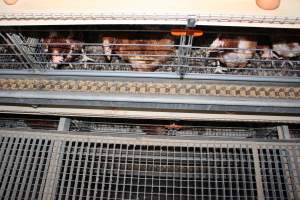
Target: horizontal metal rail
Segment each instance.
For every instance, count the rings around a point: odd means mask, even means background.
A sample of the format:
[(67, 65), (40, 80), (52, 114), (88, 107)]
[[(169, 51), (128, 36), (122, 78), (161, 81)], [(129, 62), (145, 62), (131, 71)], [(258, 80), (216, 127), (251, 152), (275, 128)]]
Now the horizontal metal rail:
[[(178, 73), (174, 72), (139, 72), (117, 71), (101, 71), (79, 70), (51, 70), (43, 71), (31, 69), (27, 70), (4, 70), (0, 70), (0, 75), (5, 77), (10, 76), (22, 75), (31, 76), (43, 76), (45, 79), (51, 77), (58, 77), (81, 78), (85, 79), (91, 77), (97, 78), (98, 77), (106, 77), (129, 78), (146, 78), (169, 79), (178, 79), (179, 77)], [(221, 74), (204, 74), (190, 73), (186, 73), (183, 79), (190, 80), (199, 80), (222, 81), (231, 81), (254, 82), (263, 83), (261, 82), (278, 83), (300, 83), (300, 79), (296, 77), (275, 77), (267, 76), (269, 77), (239, 75)]]
[(242, 114), (232, 113), (228, 114), (224, 113), (214, 113), (200, 112), (196, 113), (192, 112), (188, 112), (162, 111), (163, 110), (157, 111), (139, 110), (117, 109), (99, 109), (95, 108), (91, 109), (87, 108), (69, 108), (67, 107), (61, 108), (42, 106), (22, 106), (4, 105), (0, 105), (0, 113), (15, 114), (43, 115), (60, 116), (94, 117), (111, 118), (145, 119), (173, 120), (207, 121), (236, 122), (247, 122), (280, 123), (292, 124), (295, 123), (300, 123), (300, 117), (296, 116), (280, 115), (271, 115), (261, 114), (257, 115), (251, 114)]
[[(192, 17), (196, 19), (196, 25), (211, 25), (234, 26), (263, 27), (294, 28), (299, 28), (300, 21), (299, 17), (294, 17), (262, 15), (239, 15), (229, 14), (231, 15), (208, 13), (209, 14), (190, 13), (186, 14), (178, 13), (126, 13), (106, 13), (80, 12), (72, 13), (74, 12), (62, 13), (39, 13), (37, 12), (31, 13), (25, 12), (27, 13), (2, 13), (0, 19), (1, 24), (6, 26), (17, 25), (36, 25), (35, 20), (39, 20), (40, 24), (48, 25), (75, 24), (148, 24), (161, 24), (182, 25), (186, 25), (186, 20)], [(22, 20), (22, 23), (19, 21)]]
[(32, 105), (57, 105), (81, 107), (115, 107), (121, 109), (135, 108), (136, 109), (151, 109), (174, 110), (182, 111), (187, 110), (200, 112), (205, 111), (215, 112), (218, 111), (246, 112), (261, 113), (288, 113), (299, 114), (299, 107), (300, 103), (299, 100), (265, 99), (261, 98), (257, 99), (253, 98), (240, 98), (218, 97), (195, 97), (189, 96), (185, 97), (181, 96), (172, 96), (152, 95), (125, 95), (101, 94), (57, 92), (38, 92), (16, 91), (12, 93), (11, 91), (0, 91), (0, 102), (7, 105), (11, 104)]
[(100, 94), (81, 93), (64, 92), (63, 94), (58, 92), (51, 92), (49, 91), (45, 92), (17, 91), (13, 92), (7, 91), (0, 91), (0, 98), (18, 98), (22, 97), (22, 101), (25, 101), (25, 99), (34, 99), (57, 100), (67, 100), (90, 101), (104, 101), (119, 102), (148, 103), (177, 104), (206, 105), (243, 106), (275, 107), (297, 108), (300, 104), (300, 100), (288, 100), (278, 99), (274, 100), (270, 99), (240, 98), (222, 97), (201, 97), (201, 98), (194, 96), (182, 97), (184, 96), (174, 95), (170, 98), (168, 96), (146, 95), (140, 96), (140, 95)]

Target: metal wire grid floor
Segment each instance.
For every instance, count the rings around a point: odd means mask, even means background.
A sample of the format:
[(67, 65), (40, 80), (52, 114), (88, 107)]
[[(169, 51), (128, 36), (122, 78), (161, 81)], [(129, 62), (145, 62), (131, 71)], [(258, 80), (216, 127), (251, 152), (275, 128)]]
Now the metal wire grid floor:
[(125, 134), (146, 135), (144, 134), (155, 135), (182, 136), (186, 137), (189, 136), (213, 137), (232, 138), (265, 138), (274, 139), (278, 138), (276, 126), (264, 127), (257, 128), (249, 127), (236, 127), (214, 126), (206, 126), (200, 123), (197, 125), (177, 125), (174, 123), (173, 125), (178, 127), (172, 127), (172, 125), (164, 124), (154, 124), (132, 123), (115, 123), (109, 122), (89, 121), (72, 119), (70, 127), (70, 131), (75, 132), (93, 132), (101, 134), (102, 133), (121, 134)]
[(0, 199), (137, 199), (299, 199), (300, 190), (299, 185), (300, 156), (299, 143), (253, 142), (203, 141), (120, 137), (109, 137), (69, 135), (41, 132), (21, 132), (0, 130)]
[[(72, 119), (70, 122), (70, 126), (68, 131), (75, 132), (93, 132), (98, 135), (104, 134), (123, 135), (154, 135), (181, 136), (186, 137), (190, 136), (207, 137), (234, 138), (259, 138), (278, 139), (277, 126), (255, 127), (242, 126), (236, 127), (220, 126), (213, 126), (203, 125), (203, 123), (199, 123), (199, 125), (179, 125), (167, 123), (155, 124), (134, 122), (109, 122), (89, 120), (82, 120)], [(35, 129), (44, 130), (57, 130), (58, 128), (59, 120), (55, 119), (32, 118), (12, 117), (0, 117), (0, 128), (10, 129), (29, 130)], [(299, 131), (298, 129), (297, 129), (291, 129), (291, 136), (295, 139)]]
[(0, 116), (0, 128), (4, 128), (9, 129), (7, 128), (20, 129), (33, 129), (52, 130), (57, 130), (58, 126), (59, 120), (52, 119), (30, 119), (14, 117), (8, 118), (1, 118)]

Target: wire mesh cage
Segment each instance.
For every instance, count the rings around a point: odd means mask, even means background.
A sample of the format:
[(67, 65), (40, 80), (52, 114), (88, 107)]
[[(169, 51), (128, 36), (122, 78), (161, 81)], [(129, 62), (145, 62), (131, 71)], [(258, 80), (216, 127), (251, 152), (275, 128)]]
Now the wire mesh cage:
[(291, 128), (293, 129), (290, 129), (290, 132), (291, 138), (300, 139), (300, 129), (295, 128)]
[(161, 135), (179, 137), (187, 137), (191, 136), (204, 137), (237, 138), (257, 138), (274, 139), (278, 139), (277, 129), (275, 125), (254, 125), (254, 126), (245, 124), (245, 126), (231, 126), (228, 124), (216, 124), (206, 125), (205, 126), (206, 122), (199, 122), (192, 124), (188, 122), (150, 122), (146, 123), (139, 121), (135, 121), (123, 119), (122, 121), (105, 121), (90, 119), (74, 119), (71, 121), (70, 130), (72, 132), (93, 132), (99, 134), (131, 135)]
[(57, 119), (34, 118), (26, 117), (20, 117), (14, 116), (16, 117), (1, 117), (0, 120), (0, 128), (4, 128), (23, 129), (31, 129), (50, 130), (57, 130), (59, 122), (59, 120)]
[[(19, 69), (13, 65), (21, 64), (25, 68), (40, 70), (90, 70), (98, 72), (105, 71), (159, 72), (175, 72), (181, 75), (188, 73), (205, 74), (223, 74), (265, 76), (287, 76), (298, 77), (300, 70), (300, 55), (299, 34), (291, 36), (283, 36), (272, 38), (265, 42), (266, 35), (260, 36), (243, 35), (217, 34), (210, 34), (208, 30), (207, 36), (203, 38), (185, 34), (177, 35), (182, 33), (175, 31), (178, 29), (146, 30), (141, 29), (129, 30), (93, 30), (81, 32), (79, 30), (65, 31), (50, 31), (34, 32), (34, 35), (27, 33), (18, 32), (6, 33), (1, 34), (4, 39), (2, 42), (2, 49), (8, 47), (14, 49), (13, 53), (9, 56), (16, 56), (22, 58), (22, 63), (14, 61), (7, 63), (2, 63), (2, 68), (8, 68)], [(7, 54), (1, 53), (4, 58)]]

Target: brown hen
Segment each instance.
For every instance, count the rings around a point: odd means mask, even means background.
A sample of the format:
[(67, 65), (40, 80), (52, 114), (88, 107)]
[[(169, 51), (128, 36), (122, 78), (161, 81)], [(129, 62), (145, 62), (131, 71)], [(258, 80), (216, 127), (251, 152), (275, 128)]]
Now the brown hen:
[(159, 65), (163, 64), (170, 59), (170, 54), (175, 53), (175, 48), (168, 45), (173, 45), (173, 40), (168, 38), (158, 38), (152, 37), (154, 38), (148, 37), (146, 38), (134, 37), (127, 35), (120, 35), (118, 36), (104, 36), (102, 39), (104, 52), (108, 60), (112, 59), (111, 58), (112, 54), (116, 54), (122, 59), (132, 65), (133, 70), (143, 72), (152, 72), (156, 70)]

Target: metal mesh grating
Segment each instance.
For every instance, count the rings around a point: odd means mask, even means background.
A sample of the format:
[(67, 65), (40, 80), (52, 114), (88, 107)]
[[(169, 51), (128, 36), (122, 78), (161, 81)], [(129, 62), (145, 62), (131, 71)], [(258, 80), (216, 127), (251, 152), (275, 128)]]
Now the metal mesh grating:
[(60, 171), (58, 187), (56, 191), (56, 199), (66, 199), (70, 197), (81, 199), (89, 199), (94, 197), (96, 199), (210, 199), (221, 199), (225, 198), (236, 199), (256, 199), (256, 186), (252, 149), (246, 148), (182, 147), (152, 146), (90, 143), (76, 142), (66, 142), (62, 159), (62, 167)]
[(289, 155), (289, 151), (286, 149), (269, 149), (259, 149), (260, 163), (261, 171), (264, 190), (265, 199), (297, 199), (292, 191), (294, 191), (291, 179), (297, 178), (298, 177), (293, 177), (292, 168), (290, 164), (291, 155)]
[(181, 199), (283, 199), (295, 200), (299, 199), (300, 191), (299, 185), (300, 157), (299, 144), (295, 142), (271, 142), (241, 141), (207, 140), (173, 139), (146, 137), (120, 137), (73, 134), (66, 134), (42, 131), (30, 131), (0, 130), (0, 199), (102, 199), (170, 199), (174, 200)]
[(52, 148), (53, 143), (49, 140), (36, 139), (24, 138), (4, 137), (0, 137), (0, 199), (3, 200), (13, 199), (11, 200), (20, 199), (41, 199), (43, 192), (46, 179), (47, 172), (49, 165)]

